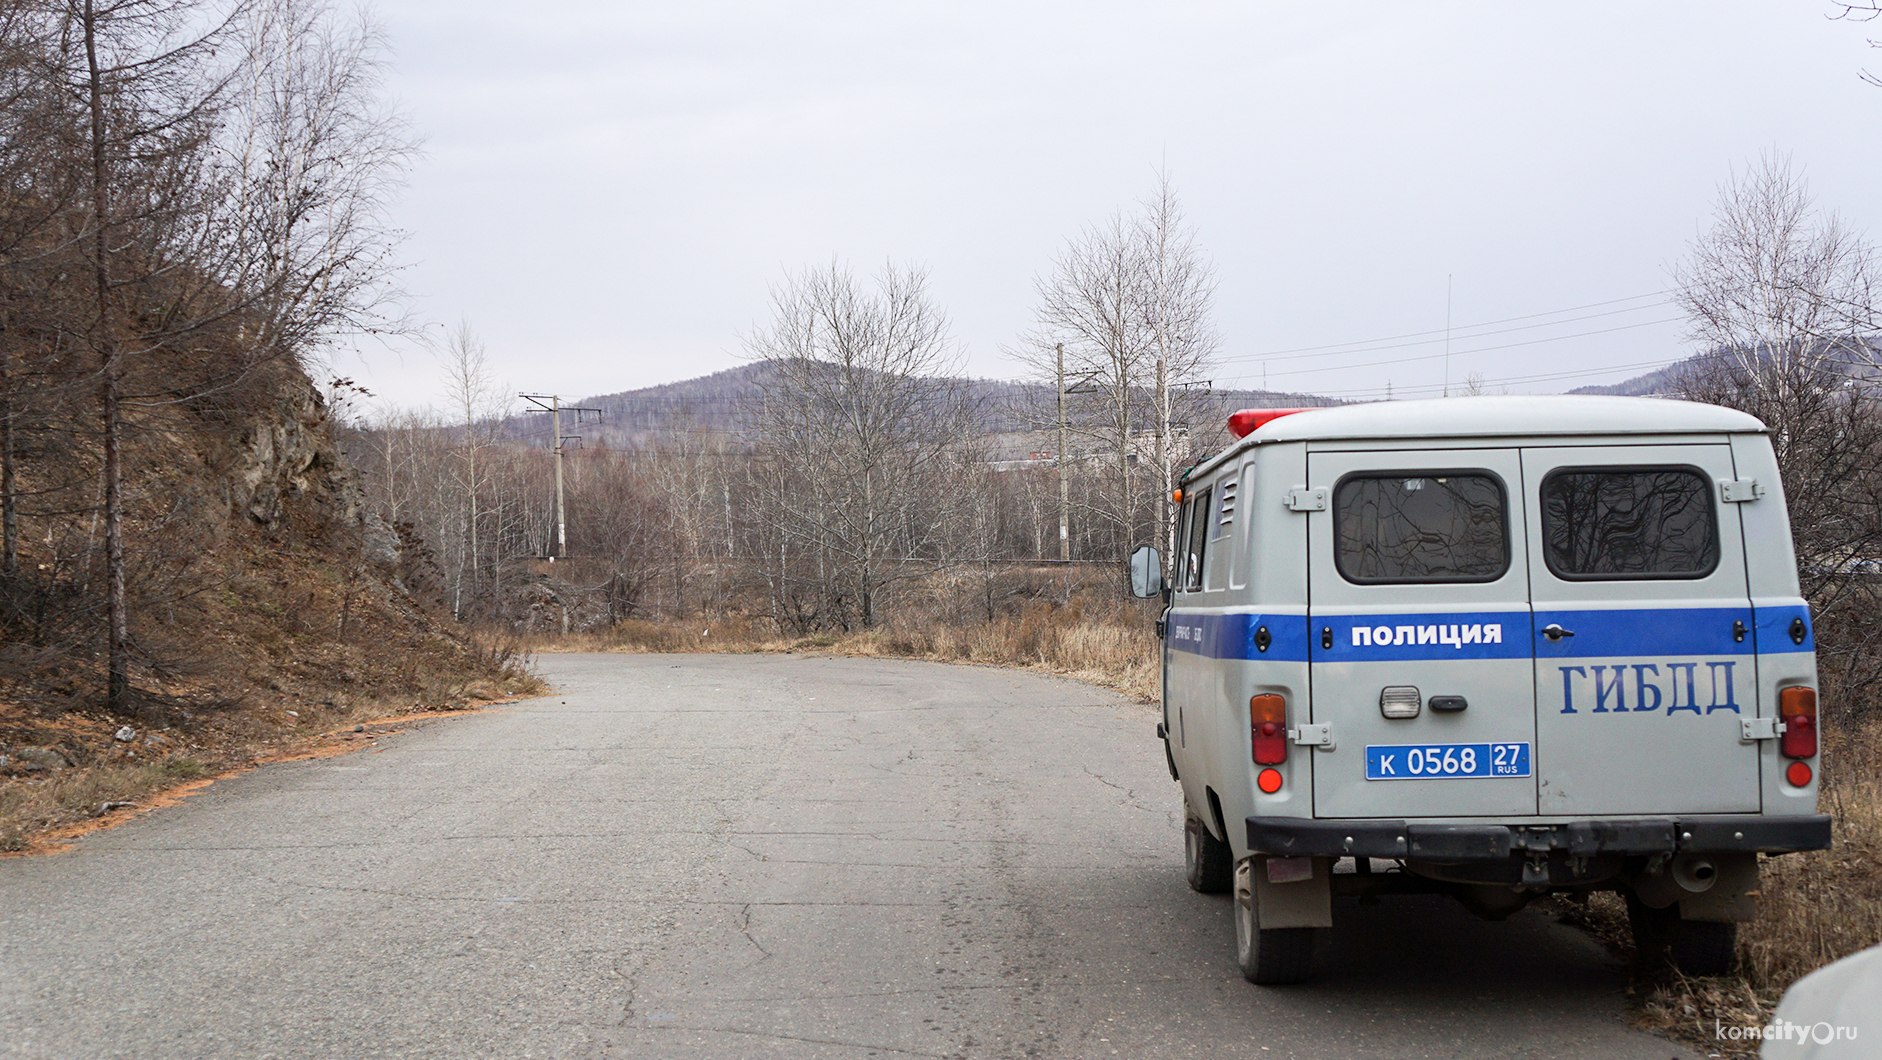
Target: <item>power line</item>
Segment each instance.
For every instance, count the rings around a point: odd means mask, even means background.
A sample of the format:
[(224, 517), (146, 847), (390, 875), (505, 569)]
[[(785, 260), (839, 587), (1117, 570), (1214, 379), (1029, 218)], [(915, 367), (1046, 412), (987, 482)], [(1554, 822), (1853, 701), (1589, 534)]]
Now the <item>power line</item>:
[[(1659, 320), (1641, 322), (1608, 328), (1483, 347), (1454, 352), (1459, 356), (1517, 348), (1676, 322), (1681, 318), (1666, 318)], [(1296, 369), (1272, 373), (1277, 376), (1308, 374), (1418, 362), (1441, 358), (1446, 355), (1442, 352), (1354, 364)]]
[[(1459, 339), (1467, 340), (1568, 325), (1584, 321), (1660, 308), (1669, 303), (1661, 302), (1628, 309), (1568, 318), (1556, 321), (1453, 336)], [(1284, 358), (1271, 358), (1278, 360), (1297, 360), (1309, 356), (1319, 358), (1338, 357), (1350, 354), (1360, 354), (1387, 350), (1436, 345), (1445, 340), (1442, 336), (1409, 342), (1361, 347), (1330, 353), (1324, 353)], [(1247, 354), (1230, 359), (1247, 360)]]
[[(1343, 344), (1354, 345), (1354, 349), (1320, 348), (1335, 351), (1304, 354), (1282, 357), (1266, 357), (1262, 355), (1235, 355), (1223, 359), (1239, 361), (1262, 359), (1264, 364), (1270, 360), (1296, 360), (1312, 358), (1317, 359), (1437, 344), (1446, 341), (1443, 332), (1437, 332), (1435, 337), (1406, 342), (1371, 345)], [(1471, 339), (1567, 325), (1585, 321), (1655, 309), (1670, 303), (1658, 302), (1623, 310), (1617, 310), (1491, 331), (1479, 331), (1474, 334), (1458, 335), (1454, 331), (1472, 330), (1467, 328), (1454, 329), (1453, 338)], [(1484, 327), (1489, 325), (1477, 325), (1473, 327)]]
[[(1493, 385), (1528, 383), (1597, 376), (1625, 371), (1660, 370), (1679, 363), (1682, 358), (1669, 359), (1607, 366), (1601, 368), (1481, 379), (1480, 384)], [(1320, 391), (1327, 396), (1353, 396), (1433, 392), (1441, 390), (1439, 384), (1415, 384), (1341, 390)]]
[[(1553, 316), (1659, 296), (1660, 301), (1641, 306), (1509, 329), (1515, 331), (1572, 323), (1582, 320), (1642, 311), (1669, 303), (1663, 296), (1669, 291), (1659, 292), (1600, 302), (1543, 313), (1522, 315), (1455, 327), (1451, 332), (1470, 331), (1501, 324)], [(1237, 355), (1226, 360), (1290, 359), (1353, 347), (1363, 347), (1402, 340), (1439, 336), (1427, 341), (1439, 341), (1446, 332), (1442, 329), (1306, 347), (1290, 348), (1253, 354)], [(1346, 352), (1368, 352), (1362, 349)], [(1413, 346), (1422, 343), (1406, 343)]]

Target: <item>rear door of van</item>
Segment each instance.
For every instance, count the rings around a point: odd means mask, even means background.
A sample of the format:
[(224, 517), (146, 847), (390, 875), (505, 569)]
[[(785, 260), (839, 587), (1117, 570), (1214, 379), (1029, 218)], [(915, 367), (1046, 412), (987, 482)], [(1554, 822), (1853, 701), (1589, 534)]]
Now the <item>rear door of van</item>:
[(1418, 451), (1336, 451), (1308, 454), (1311, 511), (1307, 513), (1311, 722), (1328, 726), (1333, 745), (1314, 754), (1313, 788), (1315, 816), (1388, 818), (1526, 816), (1536, 813), (1534, 663), (1521, 450), (1456, 448)]
[(1736, 480), (1731, 446), (1722, 439), (1716, 444), (1533, 447), (1522, 450), (1526, 518), (1536, 529), (1528, 561), (1535, 627), (1538, 799), (1542, 815), (1586, 815), (1757, 812), (1761, 804), (1757, 745), (1744, 737), (1740, 722), (1758, 716), (1757, 658), (1738, 503), (1725, 501), (1724, 486)]

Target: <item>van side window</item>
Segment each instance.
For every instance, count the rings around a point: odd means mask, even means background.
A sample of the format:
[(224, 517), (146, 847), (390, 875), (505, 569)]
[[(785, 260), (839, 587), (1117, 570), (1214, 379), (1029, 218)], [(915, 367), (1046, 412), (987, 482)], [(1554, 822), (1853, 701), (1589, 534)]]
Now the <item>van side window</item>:
[(1184, 575), (1183, 590), (1187, 592), (1201, 591), (1203, 584), (1204, 561), (1209, 533), (1212, 488), (1205, 488), (1197, 493), (1193, 500), (1189, 501), (1188, 533), (1184, 551)]
[(1504, 489), (1500, 480), (1489, 472), (1405, 471), (1350, 475), (1335, 487), (1336, 565), (1342, 577), (1353, 583), (1464, 582), (1493, 581), (1503, 576), (1510, 564)]
[(1172, 588), (1181, 589), (1187, 584), (1186, 545), (1188, 540), (1190, 519), (1192, 504), (1182, 504), (1175, 514), (1176, 524), (1173, 553), (1170, 559)]
[(1545, 561), (1552, 574), (1567, 580), (1706, 577), (1718, 566), (1720, 550), (1711, 483), (1695, 469), (1670, 467), (1561, 468), (1546, 477), (1541, 486), (1541, 518)]

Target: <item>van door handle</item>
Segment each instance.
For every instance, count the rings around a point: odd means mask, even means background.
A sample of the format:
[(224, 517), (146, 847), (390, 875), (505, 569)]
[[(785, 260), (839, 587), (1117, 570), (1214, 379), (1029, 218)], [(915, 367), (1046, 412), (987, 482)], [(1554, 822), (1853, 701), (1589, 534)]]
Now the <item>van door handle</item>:
[(1558, 624), (1552, 623), (1540, 629), (1541, 634), (1554, 643), (1568, 637), (1574, 636), (1573, 631), (1565, 629)]

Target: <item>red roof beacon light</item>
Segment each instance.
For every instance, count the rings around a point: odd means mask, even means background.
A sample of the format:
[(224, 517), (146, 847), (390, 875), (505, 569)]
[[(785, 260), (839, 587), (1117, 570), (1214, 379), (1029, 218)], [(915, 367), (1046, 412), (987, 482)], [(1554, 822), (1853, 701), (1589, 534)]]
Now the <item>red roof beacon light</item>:
[(1279, 417), (1311, 410), (1306, 408), (1280, 408), (1278, 409), (1242, 409), (1230, 415), (1228, 422), (1228, 430), (1237, 438), (1245, 437), (1263, 425)]

